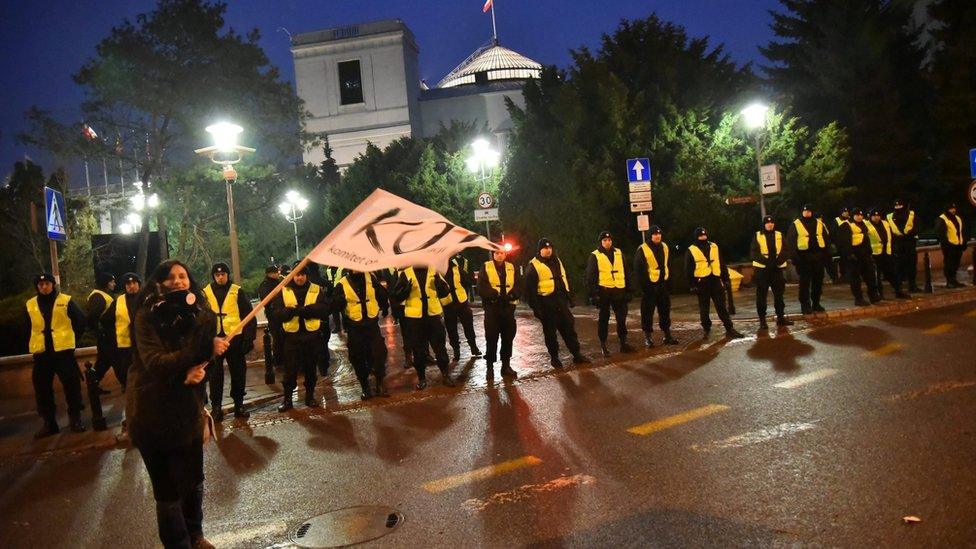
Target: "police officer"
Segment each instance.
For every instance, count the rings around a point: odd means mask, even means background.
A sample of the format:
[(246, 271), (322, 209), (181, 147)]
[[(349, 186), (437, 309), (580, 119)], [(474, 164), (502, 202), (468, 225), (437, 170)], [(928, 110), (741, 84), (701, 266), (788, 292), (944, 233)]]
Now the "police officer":
[(473, 313), (468, 294), (466, 289), (472, 286), (471, 278), (467, 267), (468, 261), (458, 253), (450, 260), (445, 278), (449, 288), (449, 294), (441, 299), (448, 338), (453, 351), (453, 360), (457, 362), (460, 358), (460, 340), (458, 330), (458, 321), (461, 323), (472, 357), (482, 356), (482, 354), (476, 343), (476, 337), (473, 324)]
[(141, 288), (141, 279), (137, 274), (130, 272), (124, 274), (121, 279), (123, 286), (124, 292), (115, 299), (101, 319), (102, 330), (111, 335), (112, 357), (112, 367), (124, 393), (126, 388), (128, 370), (132, 363), (132, 326), (138, 306), (137, 296)]
[[(325, 267), (324, 277), (317, 263), (308, 263), (304, 269), (309, 282), (317, 285), (325, 291), (324, 300), (328, 301), (333, 294), (335, 285), (345, 273), (344, 269)], [(331, 363), (331, 353), (329, 345), (331, 334), (340, 332), (342, 313), (333, 313), (332, 318), (332, 330), (329, 326), (330, 319), (328, 316), (322, 319), (326, 326), (321, 331), (323, 352), (315, 354), (318, 358), (317, 366), (320, 377), (328, 376), (328, 368)]]
[[(845, 206), (840, 211), (838, 216), (833, 220), (836, 226), (834, 232), (839, 235), (841, 229), (850, 219), (850, 209)], [(847, 280), (847, 267), (845, 255), (841, 251), (841, 247), (835, 240), (834, 244), (839, 256), (838, 267), (840, 280)]]
[(598, 325), (598, 335), (604, 357), (610, 355), (607, 345), (608, 327), (611, 309), (613, 310), (621, 352), (634, 352), (633, 348), (626, 343), (627, 334), (626, 319), (629, 298), (627, 294), (628, 281), (633, 279), (627, 276), (625, 263), (621, 249), (613, 247), (613, 235), (608, 231), (602, 231), (598, 237), (599, 246), (589, 257), (586, 270), (586, 280), (589, 292), (590, 303), (599, 308)]
[[(236, 418), (248, 418), (249, 414), (243, 407), (246, 379), (246, 355), (253, 347), (253, 342), (256, 335), (256, 320), (251, 320), (243, 329), (240, 334), (232, 340), (228, 349), (223, 355), (215, 357), (207, 367), (207, 375), (213, 419), (218, 422), (223, 420), (222, 407), (224, 383), (224, 361), (226, 358), (231, 379), (231, 396), (234, 402), (234, 414)], [(213, 265), (211, 273), (213, 282), (204, 287), (202, 292), (211, 310), (217, 316), (216, 333), (217, 337), (226, 337), (240, 325), (242, 319), (253, 310), (250, 301), (243, 289), (237, 284), (230, 283), (230, 270), (226, 263), (218, 262)]]
[(497, 350), (499, 336), (501, 339), (501, 368), (500, 372), (502, 376), (516, 378), (518, 374), (511, 367), (512, 344), (516, 331), (515, 310), (521, 294), (521, 285), (513, 264), (507, 261), (507, 253), (504, 247), (492, 252), (492, 260), (485, 262), (478, 275), (478, 292), (484, 305), (484, 327), (487, 344), (486, 363), (486, 377), (489, 382), (494, 378), (494, 362), (498, 357)]
[(967, 248), (966, 238), (961, 217), (957, 215), (957, 208), (955, 203), (950, 203), (937, 220), (936, 227), (936, 235), (939, 240), (943, 258), (944, 273), (948, 288), (956, 288), (964, 286), (957, 279), (957, 272), (959, 268), (963, 251)]
[[(265, 306), (264, 311), (267, 322), (264, 332), (263, 338), (267, 383), (273, 383), (273, 367), (280, 367), (282, 359), (282, 350), (281, 346), (283, 338), (280, 322), (273, 319), (274, 306), (276, 301), (272, 300)], [(266, 267), (265, 276), (257, 290), (258, 299), (263, 300), (279, 283), (281, 279), (280, 267), (274, 263)]]
[(892, 249), (897, 272), (901, 281), (907, 285), (910, 292), (920, 292), (917, 283), (917, 230), (915, 224), (915, 213), (903, 199), (895, 199), (894, 204), (894, 211), (887, 215), (887, 220), (893, 234)]
[(53, 381), (56, 374), (64, 391), (69, 415), (71, 432), (82, 432), (86, 430), (81, 419), (82, 401), (80, 372), (74, 357), (76, 342), (84, 332), (86, 320), (84, 313), (69, 295), (58, 292), (54, 278), (50, 273), (41, 273), (34, 278), (34, 284), (37, 294), (26, 302), (26, 310), (30, 327), (28, 347), (34, 362), (32, 377), (38, 412), (44, 423), (43, 427), (35, 434), (35, 438), (41, 438), (58, 433), (60, 429), (57, 423)]
[(745, 337), (735, 329), (726, 306), (725, 284), (730, 284), (727, 267), (721, 257), (718, 245), (709, 241), (707, 230), (703, 227), (697, 227), (694, 232), (695, 240), (688, 248), (685, 261), (685, 270), (687, 274), (689, 287), (698, 297), (700, 320), (706, 338), (709, 335), (712, 323), (710, 319), (710, 302), (714, 303), (716, 311), (726, 331), (726, 337), (734, 339)]
[(555, 253), (550, 238), (541, 238), (537, 244), (537, 254), (529, 261), (524, 274), (523, 295), (542, 326), (546, 346), (551, 358), (551, 364), (555, 369), (564, 367), (558, 356), (559, 347), (556, 335), (558, 331), (576, 363), (591, 363), (580, 351), (580, 345), (575, 328), (575, 321), (570, 309), (573, 305), (566, 271), (561, 261)]
[[(104, 272), (98, 272), (95, 276), (96, 287), (89, 293), (85, 314), (86, 320), (88, 324), (87, 329), (94, 331), (96, 336), (96, 347), (97, 353), (94, 368), (87, 371), (86, 375), (93, 376), (98, 384), (112, 365), (113, 352), (112, 345), (112, 333), (102, 329), (101, 319), (108, 309), (114, 299), (112, 295), (116, 287), (116, 280), (114, 275)], [(109, 392), (99, 389), (101, 394), (106, 394)]]
[[(785, 256), (783, 234), (775, 229), (775, 221), (771, 215), (763, 218), (762, 230), (756, 232), (751, 245), (751, 254), (756, 291), (756, 304), (760, 330), (768, 330), (766, 317), (768, 292), (771, 287), (773, 294), (777, 326), (788, 326), (794, 323), (785, 317), (785, 309), (784, 294), (786, 281), (784, 272), (787, 266), (787, 261)], [(822, 277), (823, 271), (818, 259), (809, 265)], [(801, 227), (797, 231), (805, 230), (799, 219), (794, 224), (801, 223)], [(808, 207), (804, 207), (804, 212), (810, 211)]]
[(882, 275), (891, 285), (895, 292), (896, 299), (907, 299), (911, 296), (902, 290), (902, 282), (895, 266), (892, 251), (893, 233), (887, 220), (882, 218), (881, 210), (876, 209), (871, 212), (867, 225), (870, 243), (876, 271), (876, 281), (879, 297), (884, 300), (882, 281)]
[(391, 299), (402, 302), (404, 306), (403, 331), (411, 351), (411, 358), (418, 377), (417, 390), (421, 390), (427, 387), (426, 375), (427, 355), (428, 346), (433, 348), (437, 366), (441, 372), (443, 385), (454, 387), (449, 371), (449, 362), (445, 345), (446, 336), (442, 318), (443, 311), (440, 298), (449, 295), (449, 287), (442, 277), (433, 270), (426, 267), (408, 267), (402, 270), (391, 293)]
[[(317, 265), (311, 266), (310, 275), (312, 281), (328, 288), (329, 297), (331, 296), (335, 287), (346, 273), (345, 269), (340, 267), (325, 267), (325, 280), (319, 280), (315, 278), (312, 272), (314, 269), (314, 274), (318, 274), (318, 269)], [(334, 312), (331, 316), (332, 324), (330, 333), (336, 334), (340, 334), (343, 328), (341, 312)], [(326, 344), (328, 347), (328, 338), (326, 338)], [(326, 372), (322, 372), (323, 377)], [(329, 354), (328, 349), (325, 353)]]
[(293, 409), (293, 397), (297, 384), (298, 372), (303, 373), (305, 391), (305, 405), (310, 408), (321, 407), (315, 396), (315, 387), (317, 380), (316, 367), (323, 360), (322, 331), (328, 331), (329, 300), (324, 287), (310, 281), (307, 272), (303, 269), (297, 273), (279, 295), (273, 314), (282, 325), (284, 336), (283, 401), (278, 408), (279, 413)]
[[(813, 215), (812, 206), (808, 204), (803, 206), (800, 217), (794, 220), (787, 233), (787, 245), (799, 276), (799, 298), (802, 314), (826, 311), (820, 304), (822, 292), (824, 273), (823, 256), (828, 254), (828, 232), (825, 224)], [(774, 283), (774, 297), (776, 291)]]
[(668, 245), (663, 242), (663, 234), (660, 226), (652, 225), (649, 229), (650, 242), (646, 242), (639, 247), (634, 257), (634, 276), (639, 282), (642, 291), (641, 310), (641, 324), (647, 348), (653, 347), (653, 320), (655, 309), (657, 310), (660, 328), (664, 334), (663, 344), (679, 344), (670, 331), (671, 324), (670, 313), (671, 306), (669, 285), (670, 277)]
[[(862, 208), (851, 208), (853, 218), (840, 227), (841, 233), (838, 237), (837, 242), (838, 248), (848, 267), (848, 275), (852, 294), (857, 306), (867, 306), (871, 303), (877, 303), (880, 299), (872, 256), (872, 251), (868, 234), (869, 230), (865, 221)], [(870, 302), (864, 300), (861, 285), (862, 278), (867, 286)]]
[[(337, 283), (330, 306), (332, 311), (338, 310), (342, 312), (347, 335), (347, 344), (349, 357), (361, 386), (361, 400), (369, 400), (373, 395), (390, 396), (383, 384), (386, 369), (387, 351), (378, 321), (381, 313), (385, 319), (390, 309), (386, 290), (380, 283), (375, 274), (355, 271), (348, 271)], [(375, 390), (370, 386), (369, 377), (372, 372), (375, 379)]]
[(850, 214), (851, 216), (850, 208), (845, 206), (840, 209), (838, 216), (833, 220), (838, 228), (841, 227), (850, 220)]

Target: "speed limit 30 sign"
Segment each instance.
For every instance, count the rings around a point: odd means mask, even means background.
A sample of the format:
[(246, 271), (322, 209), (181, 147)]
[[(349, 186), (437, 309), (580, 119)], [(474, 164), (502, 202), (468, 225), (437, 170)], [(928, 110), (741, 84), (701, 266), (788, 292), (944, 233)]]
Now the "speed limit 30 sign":
[(494, 199), (491, 194), (486, 192), (481, 192), (477, 199), (478, 207), (484, 209), (488, 209), (493, 207), (494, 203)]

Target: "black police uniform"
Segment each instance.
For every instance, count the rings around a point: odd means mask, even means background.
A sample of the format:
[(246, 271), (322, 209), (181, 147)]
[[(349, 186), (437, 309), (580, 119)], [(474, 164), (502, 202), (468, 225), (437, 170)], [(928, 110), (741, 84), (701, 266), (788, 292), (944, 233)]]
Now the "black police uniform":
[[(439, 299), (449, 295), (449, 287), (440, 275), (434, 274), (435, 296), (429, 296), (429, 290), (426, 286), (428, 267), (413, 267), (402, 270), (390, 294), (390, 299), (403, 304), (405, 308), (402, 322), (405, 339), (411, 351), (412, 362), (418, 377), (417, 390), (425, 389), (427, 385), (426, 377), (427, 349), (432, 347), (437, 367), (441, 372), (444, 385), (455, 386), (449, 372), (449, 361), (446, 349), (446, 334), (441, 313), (429, 310), (429, 298), (435, 300), (440, 305)], [(408, 299), (414, 285), (407, 273), (411, 268), (419, 286), (420, 316), (416, 318), (410, 316)]]
[[(246, 418), (250, 415), (243, 409), (243, 399), (245, 395), (246, 377), (246, 356), (253, 348), (253, 342), (256, 336), (256, 320), (252, 319), (231, 342), (229, 347), (225, 353), (214, 358), (206, 367), (206, 375), (212, 414), (215, 421), (221, 421), (223, 417), (222, 407), (224, 386), (224, 363), (226, 359), (231, 381), (231, 396), (234, 403), (234, 412), (236, 417)], [(217, 336), (222, 337), (230, 335), (224, 327), (225, 314), (221, 313), (224, 308), (224, 303), (233, 284), (229, 282), (223, 285), (217, 284), (214, 279), (208, 286), (213, 292), (218, 309), (213, 311), (217, 318)], [(252, 305), (243, 288), (238, 287), (236, 302), (240, 321), (252, 311)], [(219, 272), (230, 274), (229, 267), (225, 263), (216, 263), (212, 269), (212, 278)]]
[[(710, 317), (710, 306), (714, 303), (716, 311), (726, 331), (728, 337), (742, 337), (742, 334), (735, 330), (726, 305), (725, 285), (730, 283), (727, 267), (719, 252), (717, 260), (712, 256), (712, 247), (718, 246), (708, 240), (697, 240), (699, 235), (707, 235), (705, 228), (700, 227), (695, 230), (695, 240), (686, 252), (685, 267), (689, 287), (698, 297), (700, 320), (706, 336), (710, 333), (712, 323)], [(697, 249), (704, 257), (709, 269), (708, 274), (696, 275), (696, 258), (692, 248)], [(719, 265), (713, 265), (717, 261)]]
[[(373, 273), (349, 272), (337, 283), (330, 305), (330, 311), (340, 311), (344, 316), (343, 320), (347, 335), (347, 344), (349, 359), (352, 364), (361, 387), (363, 400), (369, 399), (374, 395), (389, 396), (383, 385), (386, 370), (387, 350), (379, 325), (378, 320), (381, 314), (384, 318), (388, 315), (389, 307), (387, 292)], [(368, 287), (372, 289), (374, 311), (371, 317)], [(355, 296), (351, 302), (344, 288), (347, 283)], [(375, 391), (369, 384), (370, 373), (375, 377)]]
[(96, 382), (100, 383), (103, 377), (112, 366), (113, 352), (112, 341), (113, 337), (112, 333), (107, 331), (102, 328), (101, 320), (114, 300), (112, 296), (113, 290), (108, 286), (116, 280), (112, 274), (101, 272), (96, 274), (96, 288), (88, 296), (85, 313), (87, 329), (95, 332), (96, 338), (96, 359), (93, 370), (88, 375), (94, 375)]
[[(612, 239), (612, 234), (606, 230), (599, 235), (598, 248), (590, 254), (586, 269), (586, 279), (591, 303), (599, 308), (598, 323), (598, 335), (604, 356), (610, 356), (606, 344), (608, 336), (608, 327), (611, 309), (615, 318), (617, 334), (621, 352), (632, 352), (633, 350), (627, 343), (627, 328), (626, 324), (629, 298), (628, 291), (632, 286), (633, 277), (627, 273), (627, 263), (623, 258), (622, 251), (615, 247), (608, 250), (602, 246), (601, 241), (606, 238)], [(600, 259), (601, 254), (606, 261)]]
[(829, 232), (824, 222), (813, 216), (811, 206), (805, 205), (802, 211), (811, 211), (811, 217), (800, 216), (791, 223), (786, 235), (787, 256), (792, 257), (799, 279), (799, 299), (802, 313), (824, 312), (821, 302), (824, 273), (824, 256), (829, 256)]
[[(273, 368), (281, 365), (283, 358), (283, 353), (282, 349), (283, 339), (280, 322), (273, 319), (275, 300), (271, 300), (264, 308), (265, 317), (267, 322), (264, 332), (264, 351), (267, 373), (273, 374)], [(271, 265), (266, 270), (266, 275), (257, 289), (258, 300), (263, 300), (281, 281), (280, 277), (268, 276), (274, 273), (279, 273), (279, 266)]]
[[(323, 352), (316, 355), (319, 359), (317, 365), (319, 375), (325, 378), (328, 374), (328, 368), (331, 363), (331, 351), (329, 345), (331, 334), (340, 332), (342, 313), (331, 314), (331, 330), (330, 328), (330, 316), (320, 319), (326, 324), (321, 331), (323, 342)], [(320, 300), (329, 300), (333, 293), (335, 283), (344, 275), (345, 271), (338, 268), (326, 267), (325, 277), (321, 274), (318, 264), (310, 263), (304, 268), (309, 282), (319, 285), (325, 292), (325, 296), (320, 296)]]
[[(526, 265), (523, 280), (523, 295), (542, 326), (545, 343), (551, 358), (551, 364), (558, 369), (563, 366), (558, 356), (559, 347), (556, 335), (557, 331), (577, 363), (589, 363), (589, 359), (581, 354), (579, 341), (575, 328), (575, 320), (570, 310), (573, 305), (564, 266), (554, 251), (547, 259), (539, 253)], [(537, 251), (552, 247), (552, 242), (546, 238), (538, 240)], [(541, 279), (538, 265), (550, 273)], [(540, 286), (541, 280), (546, 282)]]
[[(323, 335), (319, 332), (328, 332), (329, 299), (325, 288), (320, 287), (318, 297), (314, 303), (306, 305), (306, 299), (313, 282), (307, 278), (305, 283), (299, 286), (293, 279), (287, 287), (294, 293), (296, 303), (294, 307), (286, 307), (283, 292), (277, 296), (273, 316), (277, 322), (281, 322), (284, 331), (283, 402), (278, 411), (287, 411), (293, 407), (293, 394), (297, 386), (297, 379), (299, 372), (303, 373), (305, 392), (305, 404), (310, 407), (320, 407), (314, 393), (317, 380), (317, 367), (324, 359)], [(320, 326), (314, 330), (309, 330), (305, 320), (320, 320)], [(286, 324), (297, 321), (296, 331), (289, 332)]]
[(907, 203), (901, 200), (895, 200), (895, 210), (887, 215), (887, 219), (893, 234), (892, 249), (897, 272), (901, 280), (911, 292), (918, 292), (919, 288), (917, 284), (917, 229), (918, 221), (914, 211), (909, 208)]
[[(102, 316), (100, 320), (102, 331), (110, 335), (112, 352), (112, 369), (124, 392), (127, 385), (128, 370), (131, 366), (133, 358), (134, 321), (138, 306), (138, 298), (139, 288), (133, 293), (124, 292), (117, 297)], [(120, 346), (117, 329), (117, 314), (120, 300), (124, 302), (129, 321), (128, 325), (129, 341), (128, 345)], [(135, 281), (141, 283), (141, 279), (134, 273), (127, 273), (122, 276), (121, 281), (123, 288), (128, 281)]]
[[(847, 265), (851, 291), (857, 305), (863, 306), (869, 304), (864, 300), (861, 284), (862, 279), (868, 289), (869, 298), (872, 303), (877, 303), (880, 299), (867, 226), (865, 221), (855, 221), (854, 216), (859, 215), (863, 216), (863, 211), (859, 209), (852, 209), (852, 219), (841, 226), (837, 241), (838, 248)], [(859, 244), (854, 242), (860, 240)]]
[[(793, 323), (785, 318), (785, 305), (784, 296), (786, 280), (784, 272), (787, 265), (785, 253), (785, 244), (782, 234), (778, 230), (765, 230), (765, 224), (773, 221), (769, 215), (763, 221), (763, 228), (753, 236), (751, 247), (751, 257), (754, 270), (754, 282), (756, 289), (756, 308), (760, 323), (760, 329), (766, 329), (767, 301), (769, 290), (773, 289), (774, 307), (778, 325), (788, 325)], [(810, 265), (819, 271), (821, 278), (823, 273), (819, 263)]]
[[(492, 379), (494, 372), (494, 363), (498, 357), (498, 339), (501, 338), (501, 349), (500, 358), (502, 363), (501, 372), (503, 376), (517, 377), (516, 373), (511, 367), (512, 345), (517, 329), (515, 310), (521, 294), (521, 283), (514, 265), (508, 261), (497, 262), (492, 259), (482, 266), (478, 276), (478, 292), (484, 307), (484, 325), (486, 341), (486, 376)], [(497, 274), (498, 286), (494, 288), (489, 272), (491, 268)]]
[[(453, 351), (453, 358), (456, 362), (460, 357), (460, 339), (458, 329), (458, 324), (460, 321), (472, 357), (482, 356), (482, 354), (476, 343), (476, 336), (473, 324), (473, 313), (469, 296), (466, 291), (473, 286), (467, 265), (467, 260), (458, 254), (449, 261), (448, 271), (444, 277), (449, 287), (450, 299), (442, 299), (444, 321), (449, 341)], [(464, 295), (458, 291), (459, 284)]]
[[(642, 291), (641, 308), (641, 324), (645, 337), (645, 342), (648, 347), (652, 347), (653, 319), (656, 309), (658, 316), (658, 324), (664, 335), (664, 344), (678, 344), (677, 340), (670, 333), (671, 323), (670, 312), (671, 308), (670, 287), (669, 251), (666, 242), (655, 243), (651, 240), (643, 244), (637, 250), (634, 257), (633, 266), (634, 277), (638, 280)], [(661, 228), (655, 225), (650, 227), (648, 232), (650, 236), (661, 233)], [(648, 254), (652, 254), (656, 267), (652, 270), (648, 261)]]
[[(875, 254), (875, 246), (872, 246), (872, 256), (875, 263), (877, 285), (879, 298), (884, 299), (882, 279), (886, 279), (892, 287), (897, 298), (909, 298), (910, 296), (902, 291), (902, 282), (893, 257), (893, 248), (891, 242), (893, 234), (889, 233), (890, 226), (886, 220), (881, 219), (881, 211), (875, 210), (872, 214), (872, 218), (867, 221), (874, 228), (880, 243), (880, 250)], [(878, 222), (873, 221), (873, 217), (878, 217)], [(875, 235), (871, 234), (872, 240)]]
[[(960, 215), (951, 213), (948, 211), (956, 206), (951, 203), (937, 219), (936, 234), (939, 240), (943, 258), (943, 269), (948, 287), (953, 288), (963, 286), (957, 279), (957, 274), (961, 261), (962, 254), (967, 246), (967, 237), (964, 232), (964, 227)], [(954, 235), (957, 241), (952, 241)]]

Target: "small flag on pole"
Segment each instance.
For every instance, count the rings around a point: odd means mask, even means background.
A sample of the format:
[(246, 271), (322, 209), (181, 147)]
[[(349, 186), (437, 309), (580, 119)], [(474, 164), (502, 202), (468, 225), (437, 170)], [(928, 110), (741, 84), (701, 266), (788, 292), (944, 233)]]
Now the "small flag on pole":
[(483, 6), (483, 13), (487, 13), (493, 6), (493, 0), (486, 0)]
[(83, 124), (82, 131), (83, 135), (89, 140), (93, 140), (98, 137), (97, 133), (94, 131), (92, 127), (87, 124)]

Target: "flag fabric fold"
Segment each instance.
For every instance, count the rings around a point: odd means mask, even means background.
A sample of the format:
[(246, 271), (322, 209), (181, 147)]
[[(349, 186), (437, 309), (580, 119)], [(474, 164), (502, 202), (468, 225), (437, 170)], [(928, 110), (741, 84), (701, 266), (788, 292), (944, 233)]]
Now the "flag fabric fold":
[(483, 6), (483, 13), (486, 13), (492, 8), (493, 4), (493, 0), (486, 0)]
[(465, 248), (474, 247), (497, 251), (500, 247), (483, 236), (456, 225), (440, 214), (378, 188), (358, 206), (310, 252), (309, 258), (316, 263), (360, 271), (374, 271), (392, 267), (427, 266), (445, 274), (451, 257)]

